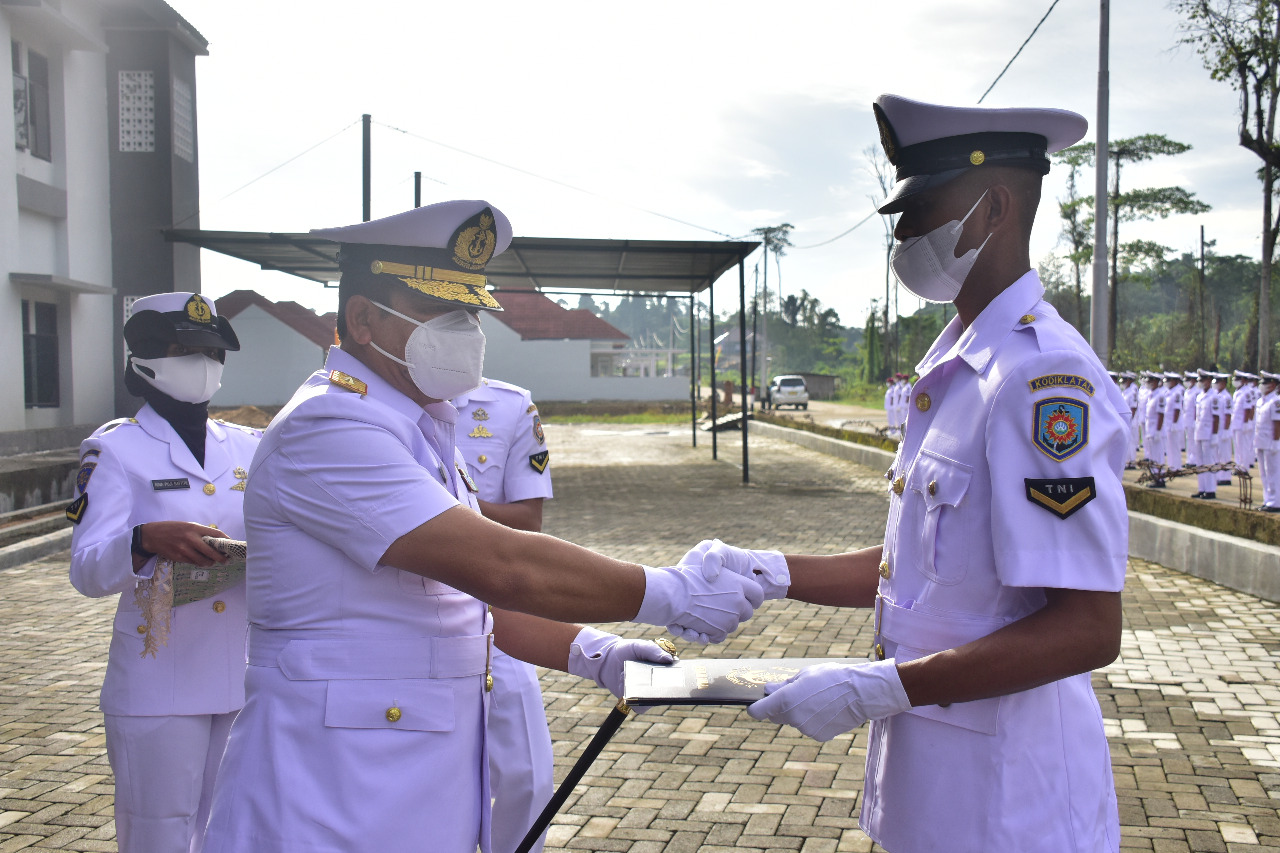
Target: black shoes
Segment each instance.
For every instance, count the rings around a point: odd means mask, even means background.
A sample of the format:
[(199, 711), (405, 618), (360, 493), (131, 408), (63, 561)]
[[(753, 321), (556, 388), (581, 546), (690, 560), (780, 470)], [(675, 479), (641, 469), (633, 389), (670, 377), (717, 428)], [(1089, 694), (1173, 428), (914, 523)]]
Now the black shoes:
[(1192, 497), (1197, 499), (1212, 500), (1216, 499), (1216, 492), (1200, 492), (1193, 495)]

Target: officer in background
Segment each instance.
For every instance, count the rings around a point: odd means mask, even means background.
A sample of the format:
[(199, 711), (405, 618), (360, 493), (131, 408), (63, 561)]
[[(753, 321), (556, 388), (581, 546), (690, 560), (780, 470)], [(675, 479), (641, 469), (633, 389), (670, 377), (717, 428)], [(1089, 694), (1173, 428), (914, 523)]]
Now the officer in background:
[[(1211, 466), (1215, 464), (1217, 459), (1217, 436), (1221, 426), (1220, 407), (1217, 395), (1212, 386), (1216, 375), (1209, 371), (1200, 371), (1200, 392), (1196, 400), (1194, 428), (1194, 437), (1196, 445), (1196, 465)], [(1217, 473), (1210, 471), (1197, 473), (1198, 489), (1192, 498), (1212, 500), (1216, 498)]]
[(337, 851), (464, 853), (490, 849), (490, 801), (484, 718), (494, 681), (490, 666), (494, 646), (525, 661), (584, 675), (618, 695), (625, 660), (671, 661), (655, 644), (593, 633), (571, 621), (634, 621), (665, 626), (688, 639), (721, 641), (763, 601), (755, 580), (691, 565), (655, 569), (612, 559), (547, 535), (510, 529), (479, 514), (474, 481), (455, 447), (458, 412), (448, 401), (480, 385), (485, 341), (478, 313), (502, 309), (486, 287), (485, 266), (513, 239), (509, 220), (483, 200), (434, 204), (372, 222), (312, 232), (341, 244), (337, 330), (341, 342), (274, 420), (254, 457), (246, 503), (250, 631), (246, 702), (228, 740), (205, 841), (208, 853), (331, 853)]
[(1147, 402), (1150, 394), (1149, 371), (1141, 371), (1139, 375), (1137, 397), (1137, 413), (1136, 420), (1138, 431), (1138, 448), (1146, 452), (1146, 422)]
[(1233, 459), (1232, 437), (1233, 433), (1232, 410), (1232, 393), (1228, 388), (1229, 375), (1224, 373), (1214, 373), (1214, 410), (1218, 417), (1219, 428), (1215, 437), (1216, 449), (1213, 461), (1226, 467), (1216, 473), (1216, 486), (1231, 485), (1231, 469), (1229, 465)]
[[(457, 447), (479, 489), (476, 495), (482, 515), (515, 530), (542, 531), (542, 503), (553, 496), (547, 444), (538, 411), (527, 389), (486, 377), (479, 387), (452, 400), (458, 411)], [(552, 747), (538, 675), (531, 665), (495, 649), (493, 661), (494, 688), (491, 693), (487, 728), (492, 799), (492, 840), (494, 853), (508, 853), (516, 849), (554, 792)], [(542, 840), (532, 849), (541, 850)]]
[(1146, 485), (1150, 488), (1166, 488), (1163, 478), (1163, 470), (1166, 460), (1164, 420), (1164, 410), (1167, 392), (1162, 384), (1163, 376), (1158, 372), (1151, 372), (1146, 375), (1147, 390), (1146, 407), (1144, 419), (1144, 458), (1151, 463), (1150, 471), (1154, 479)]
[(724, 566), (761, 579), (768, 597), (874, 609), (875, 661), (811, 667), (748, 708), (752, 716), (795, 726), (810, 736), (825, 741), (871, 720), (860, 825), (877, 844), (894, 853), (1018, 851), (1022, 853), (1095, 853), (1119, 849), (1118, 813), (1103, 721), (1088, 673), (1115, 660), (1122, 636), (1121, 600), (1127, 556), (1127, 518), (1121, 476), (1128, 436), (1127, 405), (1086, 342), (1051, 306), (1029, 257), (1030, 232), (1050, 154), (1081, 139), (1088, 122), (1063, 110), (943, 107), (883, 94), (874, 106), (886, 155), (897, 168), (897, 182), (879, 212), (898, 213), (892, 264), (904, 287), (929, 302), (953, 301), (958, 313), (920, 363), (905, 435), (890, 473), (889, 515), (884, 546), (824, 558), (744, 551), (710, 541), (693, 550), (711, 567)]
[(888, 428), (888, 435), (897, 437), (899, 424), (898, 399), (898, 393), (895, 376), (887, 376), (885, 380), (886, 386), (884, 397), (884, 406)]
[(1254, 433), (1253, 423), (1257, 389), (1254, 383), (1258, 379), (1254, 374), (1238, 369), (1234, 374), (1236, 389), (1232, 395), (1232, 426), (1233, 458), (1237, 467), (1247, 471), (1254, 463), (1253, 443)]
[(1125, 470), (1131, 470), (1136, 469), (1138, 442), (1137, 395), (1137, 388), (1135, 384), (1136, 375), (1131, 371), (1119, 372), (1120, 389), (1130, 414), (1128, 420), (1130, 432), (1130, 438), (1125, 463)]
[(122, 333), (129, 350), (125, 375), (127, 390), (146, 401), (134, 418), (110, 421), (82, 443), (76, 498), (66, 512), (74, 525), (69, 578), (77, 590), (90, 597), (120, 595), (105, 678), (101, 692), (108, 757), (115, 779), (115, 820), (118, 849), (124, 853), (183, 853), (200, 850), (216, 773), (230, 726), (244, 699), (246, 608), (243, 581), (209, 599), (171, 607), (167, 626), (148, 623), (147, 598), (163, 594), (152, 581), (158, 557), (209, 568), (227, 559), (203, 540), (202, 536), (244, 538), (242, 505), (250, 463), (261, 432), (208, 419), (208, 402), (218, 388), (226, 352), (240, 347), (229, 321), (217, 315), (214, 302), (192, 293), (172, 292), (137, 298)]
[(1181, 374), (1177, 372), (1166, 372), (1165, 405), (1163, 420), (1163, 427), (1165, 431), (1165, 463), (1168, 471), (1178, 471), (1182, 466), (1182, 448), (1185, 437), (1185, 424), (1182, 417), (1183, 391)]
[(1259, 510), (1268, 513), (1280, 513), (1280, 394), (1276, 391), (1280, 383), (1280, 375), (1262, 371), (1259, 391), (1260, 395), (1255, 404), (1254, 432), (1257, 457), (1262, 490), (1262, 501)]
[(1201, 391), (1199, 384), (1199, 374), (1195, 371), (1188, 371), (1184, 373), (1185, 389), (1183, 393), (1182, 419), (1184, 423), (1184, 431), (1186, 451), (1186, 465), (1191, 466), (1199, 464), (1197, 460), (1195, 433), (1196, 407)]

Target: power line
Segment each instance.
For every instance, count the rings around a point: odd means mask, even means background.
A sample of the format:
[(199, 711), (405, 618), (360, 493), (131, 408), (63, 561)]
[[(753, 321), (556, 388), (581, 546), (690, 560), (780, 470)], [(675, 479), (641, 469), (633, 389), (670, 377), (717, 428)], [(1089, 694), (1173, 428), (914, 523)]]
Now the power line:
[(879, 213), (874, 210), (847, 230), (827, 240), (818, 243), (805, 246), (795, 246), (791, 247), (799, 250), (812, 249), (827, 245), (841, 239), (851, 233), (862, 225), (869, 221)]
[(379, 126), (476, 159), (540, 180), (591, 196), (623, 205), (632, 209), (704, 231), (729, 239), (729, 234), (655, 211), (607, 197), (586, 189), (484, 156), (471, 151), (441, 142), (404, 129), (375, 121)]
[[(214, 205), (219, 204), (243, 190), (341, 135), (351, 128), (360, 123), (360, 120), (356, 120), (299, 153), (275, 166), (229, 193), (214, 201)], [(197, 209), (195, 213), (174, 224), (175, 229), (200, 215), (201, 210)]]
[(992, 83), (978, 100), (979, 105), (995, 86), (1031, 40), (1044, 22), (1049, 16), (1060, 0), (1053, 0), (1049, 8), (1040, 20), (1027, 38), (1022, 44)]

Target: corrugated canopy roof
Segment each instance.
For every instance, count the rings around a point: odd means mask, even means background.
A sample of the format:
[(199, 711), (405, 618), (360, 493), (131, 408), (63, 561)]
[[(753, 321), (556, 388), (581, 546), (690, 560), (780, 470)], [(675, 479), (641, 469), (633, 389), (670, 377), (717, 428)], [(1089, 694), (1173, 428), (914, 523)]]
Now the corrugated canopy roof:
[[(701, 292), (759, 246), (759, 242), (626, 240), (515, 237), (509, 249), (491, 261), (484, 272), (497, 290), (601, 290), (605, 291), (684, 294)], [(302, 233), (236, 232), (174, 229), (164, 232), (168, 241), (188, 243), (253, 263), (265, 269), (281, 271), (322, 283), (336, 282), (339, 276), (336, 256), (339, 244)]]

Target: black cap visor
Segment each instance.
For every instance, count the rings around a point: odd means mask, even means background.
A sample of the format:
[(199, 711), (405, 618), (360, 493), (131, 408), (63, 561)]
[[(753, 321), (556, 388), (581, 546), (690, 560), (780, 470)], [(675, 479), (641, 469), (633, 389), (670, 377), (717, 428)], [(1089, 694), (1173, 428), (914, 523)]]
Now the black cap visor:
[(183, 311), (167, 312), (143, 311), (131, 316), (124, 329), (124, 338), (130, 349), (135, 352), (148, 349), (143, 342), (147, 340), (181, 344), (188, 347), (210, 347), (224, 350), (237, 351), (241, 348), (238, 339), (228, 320), (220, 316), (212, 318), (210, 324), (201, 324), (190, 320)]
[(880, 214), (896, 214), (902, 212), (912, 198), (930, 190), (948, 183), (969, 170), (962, 168), (931, 174), (922, 174), (909, 177), (897, 182), (877, 209)]

